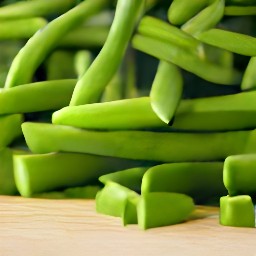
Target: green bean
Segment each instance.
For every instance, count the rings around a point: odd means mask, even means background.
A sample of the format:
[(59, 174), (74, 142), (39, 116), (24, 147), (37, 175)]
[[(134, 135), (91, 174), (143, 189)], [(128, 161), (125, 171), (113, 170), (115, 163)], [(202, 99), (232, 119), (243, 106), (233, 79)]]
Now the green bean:
[(254, 206), (251, 197), (247, 195), (241, 195), (232, 197), (228, 196), (224, 196), (220, 198), (220, 210), (219, 221), (221, 225), (239, 227), (250, 227), (254, 228), (255, 226), (255, 217)]
[(140, 199), (140, 197), (128, 197), (126, 200), (123, 213), (121, 217), (122, 217), (122, 221), (124, 226), (128, 225), (129, 224), (136, 224), (138, 223), (137, 212), (137, 206)]
[(117, 183), (130, 189), (139, 192), (141, 189), (141, 184), (143, 176), (145, 173), (150, 167), (150, 166), (146, 167), (136, 167), (129, 169), (124, 170), (115, 172), (113, 173), (106, 174), (104, 175), (99, 177), (99, 181), (104, 184), (111, 181)]
[(216, 46), (235, 53), (248, 56), (252, 56), (256, 55), (256, 38), (255, 38), (251, 36), (234, 32), (222, 30), (220, 29), (211, 29), (209, 30), (204, 32), (199, 35), (198, 38), (203, 42), (211, 45)]
[(162, 121), (168, 124), (174, 116), (181, 99), (183, 91), (183, 80), (182, 75), (179, 69), (174, 65), (170, 63), (164, 61), (160, 61), (155, 78), (152, 85), (150, 93), (150, 98), (151, 106), (153, 110)]
[(39, 31), (33, 36), (30, 39), (26, 44), (19, 52), (14, 59), (11, 66), (6, 80), (5, 87), (8, 88), (23, 84), (30, 83), (32, 79), (34, 73), (39, 66), (42, 62), (53, 49), (58, 45), (60, 40), (62, 40), (63, 36), (65, 35), (85, 19), (88, 18), (101, 10), (108, 4), (109, 0), (86, 0), (80, 4), (69, 11), (50, 22), (45, 28)]
[(237, 195), (242, 194), (254, 195), (256, 191), (255, 187), (256, 181), (256, 174), (255, 170), (256, 164), (256, 155), (252, 154), (246, 155), (240, 155), (228, 156), (225, 160), (224, 164), (223, 177), (224, 184), (228, 191), (229, 195), (233, 196)]
[(21, 1), (1, 7), (0, 10), (0, 19), (10, 19), (25, 18), (39, 16), (45, 16), (55, 14), (59, 14), (63, 13), (67, 11), (75, 5), (76, 1), (77, 0), (35, 0), (31, 1)]
[(223, 162), (189, 162), (185, 163), (172, 163), (157, 165), (149, 168), (143, 176), (141, 188), (141, 193), (144, 194), (152, 192), (172, 192), (186, 194), (190, 196), (194, 199), (196, 203), (202, 203), (210, 199), (225, 195), (227, 191), (226, 190), (223, 184)]
[(171, 4), (169, 9), (168, 10), (168, 19), (172, 24), (177, 25), (182, 25), (194, 16), (200, 11), (208, 5), (210, 1), (208, 0), (196, 0), (192, 1), (188, 0), (173, 0)]
[(10, 145), (14, 140), (22, 135), (21, 125), (23, 121), (23, 116), (20, 114), (13, 114), (9, 115), (4, 115), (0, 116), (0, 135), (1, 133), (0, 140), (0, 149)]
[(0, 34), (0, 40), (15, 39), (28, 39), (35, 33), (40, 29), (46, 26), (47, 22), (46, 20), (40, 17), (36, 17), (34, 18), (15, 19), (13, 20), (5, 20), (0, 22), (0, 29), (1, 33)]
[(82, 27), (79, 27), (71, 31), (66, 35), (63, 38), (59, 43), (58, 47), (63, 48), (72, 48), (70, 49), (76, 48), (80, 49), (93, 48), (98, 48), (103, 46), (106, 40), (107, 36), (109, 32), (109, 27), (107, 26), (86, 26)]
[(138, 224), (141, 229), (146, 229), (164, 226), (176, 224), (186, 221), (191, 213), (195, 210), (195, 206), (193, 201), (190, 197), (183, 194), (176, 193), (158, 192), (153, 192), (142, 195), (138, 203), (137, 208), (138, 220)]
[(224, 15), (238, 16), (251, 15), (255, 15), (256, 13), (256, 6), (248, 6), (244, 7), (236, 6), (226, 6), (224, 11)]
[(70, 105), (80, 105), (99, 101), (100, 97), (106, 86), (118, 69), (127, 48), (131, 36), (138, 18), (142, 11), (144, 0), (118, 0), (116, 8), (115, 16), (105, 43), (102, 49), (87, 71), (78, 81), (71, 99)]
[[(97, 193), (96, 198), (96, 212), (116, 217), (121, 217), (123, 216), (127, 201), (128, 198), (135, 198), (139, 197), (139, 194), (125, 187), (113, 182), (108, 182), (102, 190)], [(136, 210), (135, 206), (133, 210)]]
[(141, 161), (133, 161), (119, 158), (115, 158), (85, 154), (63, 153), (49, 153), (51, 154), (29, 155), (14, 155), (14, 172), (16, 185), (21, 195), (25, 197), (29, 197), (35, 194), (70, 187), (83, 186), (92, 182), (95, 182), (101, 175), (117, 171), (123, 168), (130, 168), (141, 165), (148, 164)]
[(146, 98), (139, 98), (119, 100), (109, 102), (88, 104), (77, 106), (69, 106), (62, 109), (53, 113), (52, 120), (53, 124), (62, 124), (69, 125), (82, 128), (91, 129), (124, 129), (122, 130), (131, 129), (140, 129), (162, 127), (167, 125), (159, 119), (153, 111), (150, 105), (149, 98), (145, 97)]
[(58, 80), (46, 81), (28, 84), (22, 85), (24, 86), (8, 89), (2, 89), (0, 92), (0, 114), (23, 113), (35, 112), (39, 111), (52, 110), (58, 109), (62, 107), (67, 106), (72, 94), (74, 88), (76, 83), (76, 79), (67, 79), (65, 80)]
[(222, 18), (224, 14), (225, 0), (215, 0), (213, 3), (204, 9), (190, 20), (183, 25), (182, 25), (181, 29), (190, 34), (196, 37), (202, 33), (202, 32), (214, 27)]
[(32, 152), (37, 153), (57, 152), (59, 151), (78, 152), (135, 159), (164, 162), (214, 161), (223, 160), (229, 155), (248, 153), (255, 153), (256, 131), (243, 131), (216, 133), (177, 133), (134, 131), (90, 131), (66, 126), (41, 123), (26, 122), (22, 124), (22, 130), (28, 146)]
[(256, 87), (256, 57), (251, 57), (251, 58), (245, 70), (242, 81), (241, 85), (241, 89), (244, 90), (254, 90)]
[(221, 67), (217, 65), (206, 60), (203, 60), (178, 46), (174, 44), (169, 43), (148, 37), (139, 35), (138, 34), (134, 36), (132, 43), (134, 48), (141, 51), (153, 56), (157, 58), (174, 64), (206, 80), (214, 83), (231, 85), (238, 84), (241, 80), (241, 74), (237, 70), (225, 67)]
[(74, 68), (76, 72), (78, 78), (80, 78), (86, 71), (89, 67), (92, 61), (92, 55), (89, 51), (85, 50), (79, 50), (81, 51), (77, 51), (77, 53), (75, 55), (74, 64)]

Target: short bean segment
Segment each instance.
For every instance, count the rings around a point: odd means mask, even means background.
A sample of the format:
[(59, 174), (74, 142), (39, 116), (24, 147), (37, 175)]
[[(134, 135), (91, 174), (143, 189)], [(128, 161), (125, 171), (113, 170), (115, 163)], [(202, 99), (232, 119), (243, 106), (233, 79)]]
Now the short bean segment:
[(65, 35), (75, 27), (79, 25), (83, 21), (103, 9), (109, 2), (109, 0), (86, 0), (75, 7), (69, 11), (50, 22), (46, 27), (35, 34), (30, 39), (26, 44), (19, 52), (14, 59), (10, 68), (8, 74), (5, 85), (5, 88), (10, 88), (19, 85), (23, 84), (30, 83), (34, 74), (34, 73), (39, 66), (45, 59), (50, 52), (57, 46), (64, 35)]
[(80, 105), (90, 103), (98, 102), (104, 90), (108, 83), (117, 71), (120, 65), (128, 45), (131, 36), (137, 21), (142, 11), (145, 0), (139, 0), (135, 1), (131, 0), (119, 0), (116, 7), (115, 16), (105, 43), (102, 49), (87, 71), (78, 81), (71, 99), (70, 105)]
[(198, 203), (205, 203), (206, 200), (217, 198), (226, 194), (226, 190), (223, 183), (223, 177), (222, 173), (223, 169), (223, 162), (208, 162), (194, 163), (188, 162), (186, 163), (169, 163), (158, 165), (152, 167), (147, 170), (143, 177), (142, 182), (141, 188), (142, 194), (153, 192), (172, 192), (186, 194), (190, 196)]
[(243, 77), (241, 85), (241, 89), (244, 90), (255, 90), (256, 88), (256, 57), (251, 57), (251, 58), (247, 66), (244, 74)]
[(208, 0), (196, 0), (192, 1), (188, 0), (173, 0), (168, 10), (168, 20), (173, 24), (177, 25), (181, 25), (188, 21), (189, 20), (208, 5), (210, 1)]

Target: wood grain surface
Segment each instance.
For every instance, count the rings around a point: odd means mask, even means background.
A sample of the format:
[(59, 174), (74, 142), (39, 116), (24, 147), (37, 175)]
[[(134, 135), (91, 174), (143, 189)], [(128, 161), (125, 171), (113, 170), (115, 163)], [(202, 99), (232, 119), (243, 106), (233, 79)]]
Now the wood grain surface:
[(140, 230), (136, 225), (131, 225), (123, 228), (120, 219), (101, 215), (95, 213), (95, 204), (94, 200), (57, 200), (35, 199), (26, 199), (19, 197), (14, 197), (0, 196), (0, 256), (24, 256), (46, 256), (53, 255), (70, 256), (104, 255), (108, 256), (115, 255), (125, 256), (142, 255), (157, 255), (161, 256), (170, 255), (178, 256), (195, 255), (216, 255), (220, 256), (237, 255), (246, 255), (244, 256), (256, 255), (256, 229), (250, 228), (237, 228), (220, 226), (218, 223), (218, 208), (199, 208), (197, 212), (197, 217), (185, 223), (166, 227), (152, 229), (145, 231)]

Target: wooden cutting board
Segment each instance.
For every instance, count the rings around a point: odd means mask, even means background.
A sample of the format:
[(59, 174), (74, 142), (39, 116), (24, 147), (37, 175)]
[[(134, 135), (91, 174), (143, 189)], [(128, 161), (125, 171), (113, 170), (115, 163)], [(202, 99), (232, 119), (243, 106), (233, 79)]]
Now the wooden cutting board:
[(123, 228), (120, 219), (101, 215), (95, 213), (95, 204), (94, 200), (56, 200), (34, 199), (26, 199), (19, 197), (14, 197), (0, 196), (0, 256), (52, 256), (79, 256), (104, 255), (108, 256), (115, 255), (125, 256), (142, 255), (163, 256), (167, 255), (182, 256), (191, 255), (208, 256), (213, 255), (224, 256), (233, 255), (245, 256), (256, 255), (256, 229), (252, 228), (237, 228), (220, 226), (218, 223), (218, 208), (199, 208), (197, 212), (197, 218), (182, 224), (142, 231), (135, 225), (131, 225)]

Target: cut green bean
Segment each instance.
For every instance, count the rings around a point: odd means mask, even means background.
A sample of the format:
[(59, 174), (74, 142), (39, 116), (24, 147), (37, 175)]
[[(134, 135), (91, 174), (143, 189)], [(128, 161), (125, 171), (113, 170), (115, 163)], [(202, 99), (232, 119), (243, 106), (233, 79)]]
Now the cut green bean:
[(109, 32), (109, 27), (107, 26), (85, 26), (83, 27), (79, 27), (70, 32), (66, 35), (64, 37), (59, 44), (58, 47), (63, 48), (72, 48), (70, 49), (76, 48), (80, 49), (93, 48), (98, 48), (103, 46), (105, 42)]
[(20, 114), (12, 114), (10, 115), (4, 115), (0, 116), (0, 135), (1, 133), (0, 140), (0, 149), (5, 147), (9, 145), (17, 138), (21, 136), (22, 136), (21, 123), (22, 125), (23, 120), (23, 116)]
[(143, 176), (145, 173), (150, 167), (150, 166), (146, 167), (137, 167), (125, 170), (119, 171), (112, 173), (106, 174), (102, 176), (99, 177), (99, 181), (105, 184), (108, 182), (114, 182), (126, 187), (132, 190), (139, 192), (141, 189), (141, 185)]
[(58, 80), (46, 81), (28, 84), (19, 87), (8, 89), (4, 89), (0, 91), (0, 114), (15, 113), (27, 113), (31, 112), (51, 110), (55, 110), (68, 105), (74, 88), (76, 83), (76, 79), (68, 79), (64, 80)]
[(17, 39), (28, 39), (40, 29), (46, 26), (47, 22), (44, 18), (37, 17), (33, 18), (20, 19), (1, 21), (0, 24), (0, 32), (1, 30), (0, 36), (0, 40)]
[(190, 196), (198, 203), (202, 203), (212, 198), (216, 198), (225, 195), (227, 191), (224, 186), (223, 181), (223, 162), (211, 162), (193, 163), (173, 163), (165, 164), (154, 166), (148, 169), (144, 175), (142, 181), (141, 190), (142, 194), (154, 192), (174, 192), (179, 193), (186, 194)]
[(131, 199), (139, 197), (139, 194), (125, 187), (113, 182), (108, 182), (102, 190), (97, 193), (96, 198), (96, 212), (116, 217), (121, 217), (123, 216), (127, 201), (128, 198), (132, 198)]
[(252, 56), (256, 55), (256, 38), (255, 38), (251, 36), (234, 32), (218, 29), (211, 29), (209, 30), (204, 32), (199, 35), (198, 34), (199, 41), (200, 40), (205, 43), (218, 47), (222, 48), (229, 51), (239, 54), (248, 56)]
[(197, 37), (202, 32), (212, 28), (216, 26), (215, 25), (219, 23), (219, 22), (222, 18), (224, 14), (225, 0), (215, 0), (214, 2), (204, 9), (190, 20), (185, 23), (181, 28), (183, 30), (187, 33)]
[(0, 9), (0, 20), (9, 19), (25, 18), (29, 17), (42, 16), (46, 16), (54, 14), (60, 14), (66, 12), (76, 4), (76, 0), (34, 0), (32, 1), (21, 1), (4, 6), (3, 5)]
[(233, 196), (241, 194), (255, 195), (256, 191), (256, 155), (252, 154), (246, 155), (240, 155), (228, 156), (225, 160), (224, 164), (223, 177), (224, 184), (228, 191), (229, 195)]
[(71, 99), (70, 105), (80, 105), (90, 103), (98, 102), (105, 88), (117, 71), (123, 58), (133, 31), (140, 14), (142, 13), (142, 10), (145, 0), (118, 0), (116, 8), (115, 16), (105, 43), (102, 49), (87, 71), (78, 81)]
[(220, 211), (219, 220), (220, 224), (225, 226), (244, 227), (250, 227), (254, 228), (255, 226), (255, 217), (254, 206), (251, 197), (247, 195), (240, 195), (232, 197), (228, 196), (224, 196), (220, 198)]
[(211, 161), (223, 160), (230, 155), (249, 153), (255, 153), (256, 130), (250, 131), (243, 131), (216, 133), (177, 133), (134, 131), (91, 131), (60, 125), (27, 122), (22, 124), (23, 133), (28, 146), (32, 152), (37, 153), (60, 152), (58, 151), (78, 152), (135, 159), (165, 162)]
[(186, 221), (191, 213), (194, 211), (195, 207), (194, 203), (191, 197), (186, 195), (177, 193), (157, 192), (153, 192), (142, 195), (138, 203), (137, 208), (138, 220), (138, 224), (141, 229), (146, 229), (164, 226), (177, 224)]
[(208, 5), (210, 1), (208, 0), (196, 0), (192, 1), (188, 0), (173, 0), (171, 4), (169, 9), (168, 10), (168, 19), (172, 24), (177, 25), (182, 25), (194, 16)]
[(248, 6), (244, 7), (236, 6), (226, 6), (224, 11), (224, 15), (237, 16), (254, 15), (256, 15), (256, 6)]
[(241, 85), (241, 89), (244, 90), (255, 90), (256, 88), (256, 57), (251, 57), (251, 58), (248, 64), (244, 73), (244, 74)]
[(208, 61), (201, 59), (193, 54), (174, 44), (169, 43), (149, 37), (138, 35), (134, 36), (132, 43), (134, 48), (157, 58), (174, 64), (208, 81), (219, 84), (233, 85), (238, 84), (241, 80), (241, 74), (237, 70), (217, 65)]
[(104, 8), (109, 2), (109, 0), (86, 0), (80, 4), (69, 11), (50, 22), (47, 26), (43, 29), (39, 31), (33, 36), (30, 39), (26, 44), (19, 52), (14, 59), (11, 66), (6, 80), (5, 87), (8, 88), (23, 84), (30, 83), (34, 74), (36, 70), (43, 61), (52, 50), (58, 45), (60, 40), (62, 40), (63, 36), (65, 35), (84, 20), (90, 17)]
[(153, 110), (162, 121), (168, 124), (172, 120), (174, 116), (181, 99), (183, 91), (183, 80), (182, 75), (180, 71), (176, 66), (169, 62), (161, 61), (159, 64), (155, 78), (153, 82), (152, 87), (150, 93), (150, 98), (151, 106)]
[(83, 186), (91, 182), (95, 182), (101, 175), (117, 171), (123, 168), (130, 168), (148, 163), (140, 161), (133, 161), (124, 159), (107, 157), (103, 156), (98, 156), (86, 154), (62, 153), (49, 153), (51, 154), (37, 155), (14, 155), (14, 171), (16, 184), (19, 191), (22, 196), (27, 197), (40, 193), (70, 187)]

